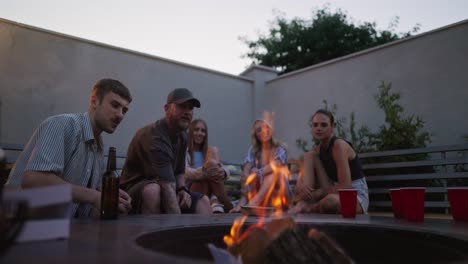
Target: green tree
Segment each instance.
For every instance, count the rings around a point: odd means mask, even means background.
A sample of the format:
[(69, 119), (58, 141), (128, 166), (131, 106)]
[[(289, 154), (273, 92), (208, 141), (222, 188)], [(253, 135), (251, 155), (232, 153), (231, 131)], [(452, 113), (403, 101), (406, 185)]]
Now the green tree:
[(258, 39), (252, 41), (245, 38), (240, 39), (248, 46), (249, 50), (244, 56), (253, 60), (253, 63), (274, 67), (283, 73), (297, 70), (315, 64), (343, 56), (392, 41), (407, 37), (419, 30), (419, 25), (415, 26), (411, 32), (396, 33), (395, 29), (398, 24), (398, 17), (395, 18), (390, 25), (388, 30), (376, 30), (376, 23), (365, 22), (359, 25), (352, 22), (345, 13), (340, 10), (332, 12), (326, 7), (312, 11), (312, 20), (307, 20), (299, 18), (294, 18), (289, 20), (280, 15), (275, 17), (267, 35), (259, 34)]

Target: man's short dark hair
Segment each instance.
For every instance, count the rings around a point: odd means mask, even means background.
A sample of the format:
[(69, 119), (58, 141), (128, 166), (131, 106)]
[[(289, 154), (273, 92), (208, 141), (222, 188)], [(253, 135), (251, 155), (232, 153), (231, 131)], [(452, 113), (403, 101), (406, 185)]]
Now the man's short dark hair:
[(93, 88), (93, 89), (92, 93), (96, 95), (101, 103), (105, 95), (109, 92), (113, 92), (130, 102), (132, 101), (132, 98), (130, 93), (127, 87), (120, 82), (120, 81), (112, 79), (102, 79), (98, 81), (97, 81)]

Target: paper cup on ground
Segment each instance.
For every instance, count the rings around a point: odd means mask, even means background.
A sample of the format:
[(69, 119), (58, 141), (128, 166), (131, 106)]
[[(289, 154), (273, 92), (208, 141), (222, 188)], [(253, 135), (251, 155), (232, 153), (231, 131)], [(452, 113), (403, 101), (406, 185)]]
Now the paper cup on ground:
[(392, 207), (395, 218), (404, 218), (403, 213), (403, 203), (402, 198), (401, 189), (397, 188), (398, 189), (389, 189), (392, 203)]
[(448, 187), (447, 190), (449, 202), (450, 203), (451, 213), (454, 220), (459, 221), (468, 221), (468, 187)]
[(403, 212), (404, 218), (410, 221), (419, 222), (424, 221), (424, 214), (425, 192), (425, 187), (408, 187), (406, 188), (401, 188), (402, 199), (403, 203)]
[(341, 208), (341, 213), (343, 217), (348, 218), (354, 218), (356, 217), (357, 197), (357, 190), (355, 189), (339, 189), (339, 196)]

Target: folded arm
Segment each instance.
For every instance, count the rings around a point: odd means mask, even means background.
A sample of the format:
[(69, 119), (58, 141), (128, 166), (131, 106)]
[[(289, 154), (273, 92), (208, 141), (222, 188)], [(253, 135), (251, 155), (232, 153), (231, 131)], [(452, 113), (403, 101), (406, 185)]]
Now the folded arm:
[(30, 171), (26, 171), (23, 176), (22, 185), (23, 188), (30, 188), (48, 186), (52, 185), (67, 184), (71, 186), (72, 190), (72, 198), (73, 202), (80, 203), (88, 203), (93, 205), (96, 209), (100, 210), (100, 203), (101, 193), (96, 190), (72, 184), (64, 180), (57, 174), (53, 172)]

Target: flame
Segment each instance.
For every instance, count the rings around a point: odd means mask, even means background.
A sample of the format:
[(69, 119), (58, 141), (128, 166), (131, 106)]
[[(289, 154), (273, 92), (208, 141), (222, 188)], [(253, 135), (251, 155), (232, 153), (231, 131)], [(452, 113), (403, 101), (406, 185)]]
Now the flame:
[[(239, 243), (245, 238), (246, 238), (252, 229), (263, 227), (265, 220), (265, 211), (266, 207), (273, 207), (274, 209), (272, 216), (277, 218), (282, 216), (284, 210), (288, 208), (290, 202), (288, 198), (289, 196), (288, 182), (290, 179), (290, 173), (287, 165), (283, 165), (279, 161), (270, 159), (265, 161), (264, 164), (269, 164), (273, 172), (262, 179), (257, 179), (257, 173), (251, 173), (245, 181), (245, 185), (249, 186), (247, 196), (248, 204), (260, 205), (258, 208), (252, 208), (259, 217), (258, 221), (242, 233), (241, 232), (242, 227), (248, 216), (243, 216), (235, 220), (231, 228), (229, 235), (224, 236), (224, 241), (227, 246), (231, 247)], [(255, 186), (259, 181), (261, 185), (269, 186), (266, 191), (263, 200), (257, 201), (259, 191)], [(265, 120), (268, 120), (273, 116), (269, 115), (265, 115)], [(269, 133), (262, 130), (262, 133)]]
[[(245, 182), (246, 185), (251, 185), (255, 182), (257, 175), (255, 173), (251, 173), (247, 178)], [(257, 193), (257, 189), (255, 188), (249, 188), (249, 190), (247, 194), (247, 197), (248, 201), (252, 200), (252, 199)]]
[(240, 242), (241, 227), (242, 227), (244, 223), (247, 218), (247, 216), (242, 216), (242, 217), (235, 220), (232, 226), (230, 231), (230, 235), (225, 235), (223, 239), (225, 243), (228, 247), (230, 247)]

